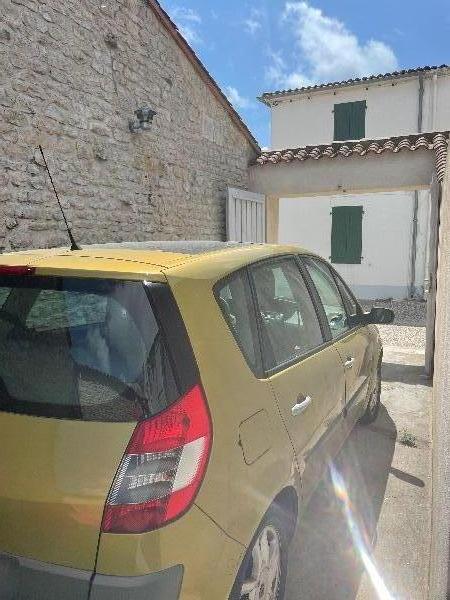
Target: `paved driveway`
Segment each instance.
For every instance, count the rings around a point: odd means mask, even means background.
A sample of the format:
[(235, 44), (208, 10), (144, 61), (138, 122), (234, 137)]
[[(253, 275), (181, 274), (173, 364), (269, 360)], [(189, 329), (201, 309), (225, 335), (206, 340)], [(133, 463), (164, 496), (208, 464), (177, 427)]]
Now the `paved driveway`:
[[(421, 600), (426, 598), (430, 539), (431, 447), (430, 439), (431, 397), (430, 383), (423, 375), (423, 352), (390, 347), (385, 353), (383, 368), (382, 407), (377, 421), (369, 427), (357, 426), (336, 461), (333, 475), (328, 474), (312, 499), (302, 518), (293, 541), (289, 566), (286, 600), (355, 600), (390, 599)], [(412, 448), (399, 443), (403, 428), (416, 437), (418, 447)]]

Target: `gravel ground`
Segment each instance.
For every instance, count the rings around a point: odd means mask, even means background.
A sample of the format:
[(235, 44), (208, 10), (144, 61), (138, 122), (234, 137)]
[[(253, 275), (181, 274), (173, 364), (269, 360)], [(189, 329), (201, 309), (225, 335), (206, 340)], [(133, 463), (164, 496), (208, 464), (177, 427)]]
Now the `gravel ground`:
[(375, 301), (361, 301), (361, 304), (365, 311), (370, 311), (372, 306), (384, 306), (393, 310), (395, 314), (395, 319), (392, 325), (380, 325), (378, 326), (383, 342), (385, 346), (408, 348), (424, 351), (425, 347), (426, 331), (425, 327), (426, 313), (426, 302), (422, 301), (412, 300), (399, 301), (393, 300), (385, 300)]
[(379, 325), (378, 328), (385, 347), (397, 347), (407, 349), (413, 349), (417, 351), (425, 352), (426, 332), (425, 327), (400, 326), (392, 325)]

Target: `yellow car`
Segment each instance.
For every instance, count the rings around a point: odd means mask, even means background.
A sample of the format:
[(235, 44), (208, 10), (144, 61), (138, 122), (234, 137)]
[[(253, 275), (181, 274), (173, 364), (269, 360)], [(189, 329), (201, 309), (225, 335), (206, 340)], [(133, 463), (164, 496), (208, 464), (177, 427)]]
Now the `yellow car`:
[(348, 287), (325, 261), (293, 246), (192, 243), (146, 243), (91, 247), (75, 251), (52, 249), (0, 255), (0, 598), (36, 600), (283, 599), (288, 546), (301, 511), (330, 460), (335, 456), (356, 421), (370, 422), (378, 415), (382, 345), (373, 322), (390, 322), (394, 314), (383, 308), (364, 314)]

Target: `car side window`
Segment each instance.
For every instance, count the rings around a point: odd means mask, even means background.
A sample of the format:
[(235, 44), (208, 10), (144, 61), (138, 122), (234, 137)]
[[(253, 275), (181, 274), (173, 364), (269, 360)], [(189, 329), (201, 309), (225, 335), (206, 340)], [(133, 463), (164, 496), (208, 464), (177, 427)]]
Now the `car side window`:
[(353, 295), (350, 291), (347, 286), (340, 277), (335, 275), (335, 280), (337, 284), (340, 293), (345, 305), (348, 315), (353, 317), (362, 313), (362, 310), (359, 304), (355, 299)]
[(257, 374), (260, 370), (260, 362), (257, 329), (251, 292), (247, 274), (245, 270), (236, 273), (216, 285), (215, 292), (217, 300), (226, 321), (251, 369)]
[(2, 287), (0, 287), (0, 309), (2, 308), (6, 301), (10, 293), (10, 288)]
[(258, 307), (261, 318), (261, 339), (264, 365), (267, 370), (271, 370), (285, 363), (290, 362), (314, 349), (322, 344), (324, 340), (318, 317), (310, 295), (302, 275), (295, 260), (292, 258), (260, 263), (250, 269), (254, 285)]
[(303, 257), (302, 259), (311, 278), (315, 286), (322, 303), (331, 332), (333, 338), (338, 337), (350, 328), (348, 321), (346, 309), (338, 288), (331, 271), (327, 265), (323, 262), (310, 257)]

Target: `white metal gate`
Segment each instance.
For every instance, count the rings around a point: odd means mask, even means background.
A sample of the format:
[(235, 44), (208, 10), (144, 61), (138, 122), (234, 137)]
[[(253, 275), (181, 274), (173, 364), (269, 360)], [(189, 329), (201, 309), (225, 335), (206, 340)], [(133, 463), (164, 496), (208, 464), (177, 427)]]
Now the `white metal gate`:
[(265, 195), (235, 188), (228, 188), (226, 212), (227, 240), (232, 241), (256, 243), (261, 242), (265, 242), (266, 238), (265, 225)]

